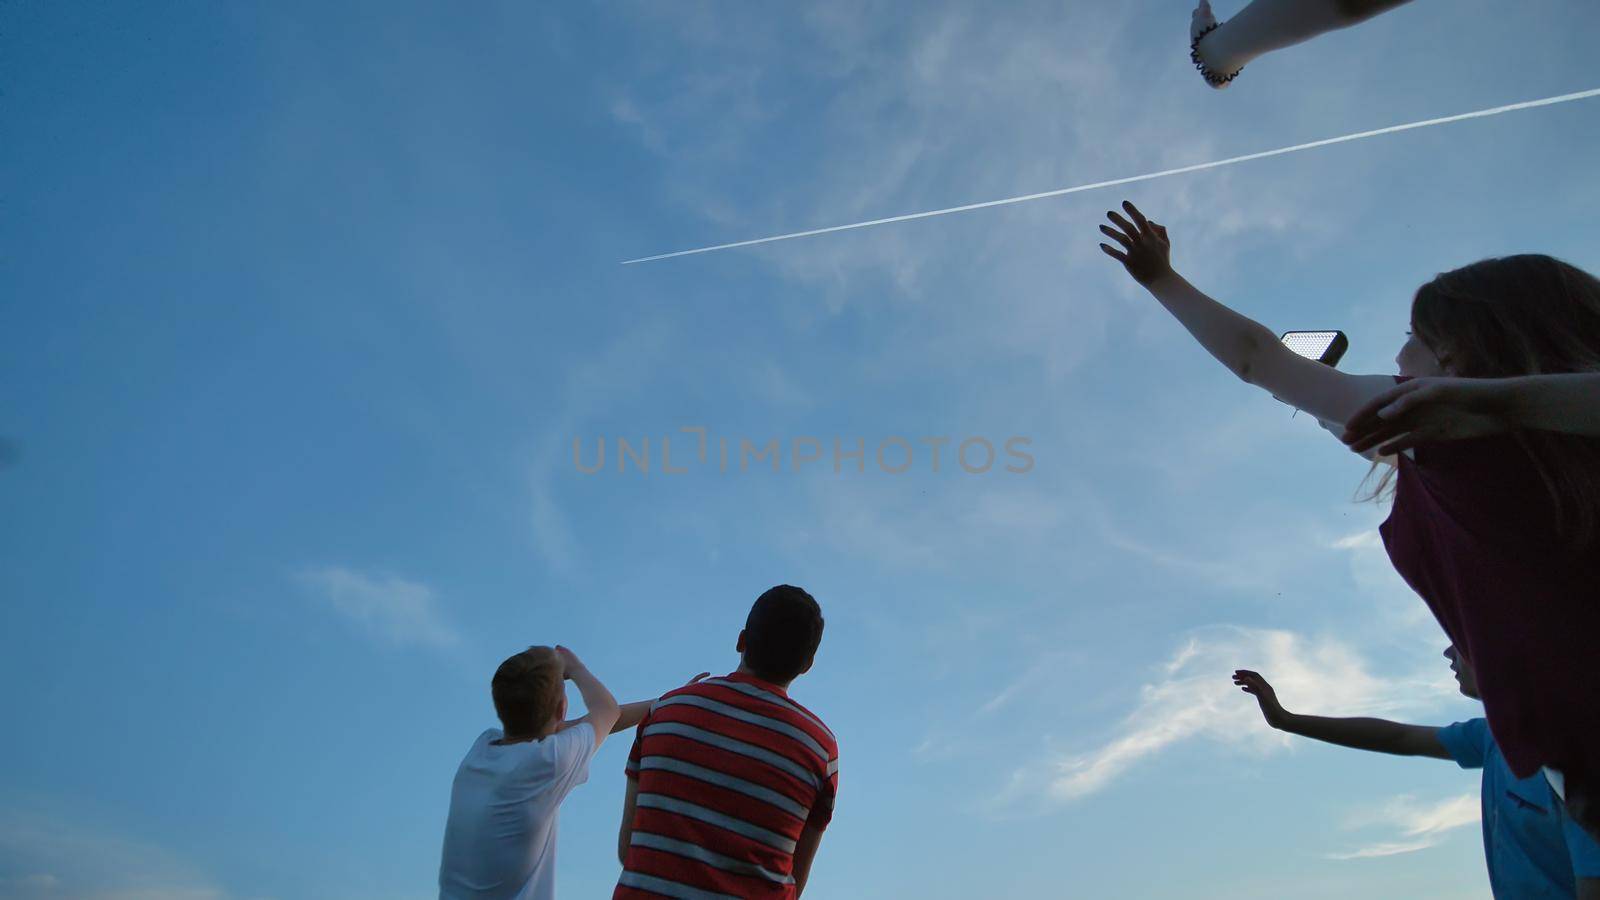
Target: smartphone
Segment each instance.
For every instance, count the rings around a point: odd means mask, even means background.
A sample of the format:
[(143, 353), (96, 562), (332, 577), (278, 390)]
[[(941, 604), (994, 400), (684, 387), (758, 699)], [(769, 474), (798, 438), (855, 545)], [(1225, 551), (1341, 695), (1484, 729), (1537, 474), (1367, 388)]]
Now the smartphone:
[(1325, 331), (1290, 331), (1283, 334), (1280, 339), (1290, 350), (1301, 356), (1315, 360), (1330, 366), (1336, 366), (1349, 347), (1349, 340), (1343, 332), (1335, 330)]

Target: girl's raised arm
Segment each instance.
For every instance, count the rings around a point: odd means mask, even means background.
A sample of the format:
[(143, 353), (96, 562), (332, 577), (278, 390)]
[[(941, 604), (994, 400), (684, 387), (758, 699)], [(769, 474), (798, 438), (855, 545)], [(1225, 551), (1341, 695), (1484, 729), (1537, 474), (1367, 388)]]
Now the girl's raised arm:
[(1122, 263), (1132, 277), (1142, 285), (1184, 326), (1202, 347), (1240, 379), (1269, 391), (1273, 396), (1326, 421), (1344, 423), (1367, 402), (1395, 385), (1392, 375), (1351, 375), (1301, 356), (1284, 346), (1273, 331), (1207, 296), (1174, 271), (1170, 262), (1170, 242), (1166, 228), (1147, 219), (1132, 203), (1123, 202), (1128, 219), (1113, 211), (1106, 214), (1115, 227), (1102, 224), (1099, 229), (1118, 246), (1100, 244), (1102, 250)]

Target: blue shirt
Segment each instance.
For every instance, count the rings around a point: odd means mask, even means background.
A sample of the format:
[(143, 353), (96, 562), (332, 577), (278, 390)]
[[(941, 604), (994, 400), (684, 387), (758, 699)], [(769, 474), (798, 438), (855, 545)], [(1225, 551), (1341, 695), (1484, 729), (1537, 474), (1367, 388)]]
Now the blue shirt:
[(1484, 846), (1491, 888), (1496, 898), (1574, 898), (1576, 877), (1600, 877), (1600, 846), (1572, 821), (1541, 772), (1527, 779), (1517, 779), (1506, 765), (1483, 717), (1440, 728), (1436, 734), (1442, 746), (1463, 769), (1482, 769), (1482, 825)]

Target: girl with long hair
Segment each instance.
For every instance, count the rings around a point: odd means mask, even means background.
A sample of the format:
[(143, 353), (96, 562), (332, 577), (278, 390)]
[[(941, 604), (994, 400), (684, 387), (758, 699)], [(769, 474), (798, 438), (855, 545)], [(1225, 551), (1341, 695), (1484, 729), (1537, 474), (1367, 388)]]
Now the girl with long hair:
[(1489, 725), (1511, 769), (1521, 779), (1543, 770), (1570, 813), (1593, 835), (1600, 835), (1600, 622), (1600, 280), (1568, 263), (1534, 254), (1483, 260), (1438, 276), (1418, 289), (1411, 304), (1411, 332), (1396, 358), (1400, 376), (1348, 374), (1293, 353), (1268, 329), (1207, 296), (1173, 271), (1167, 230), (1127, 203), (1100, 228), (1116, 245), (1100, 244), (1216, 358), (1239, 378), (1327, 422), (1344, 424), (1346, 443), (1394, 466), (1392, 511), (1380, 531), (1392, 564), (1424, 601), (1479, 677)]

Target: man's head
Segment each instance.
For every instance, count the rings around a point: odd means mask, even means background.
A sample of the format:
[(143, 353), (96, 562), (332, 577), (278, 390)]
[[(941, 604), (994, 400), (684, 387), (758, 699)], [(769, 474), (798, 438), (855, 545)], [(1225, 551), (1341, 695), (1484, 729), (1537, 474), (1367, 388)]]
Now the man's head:
[(742, 668), (762, 679), (780, 685), (787, 684), (810, 668), (823, 633), (824, 621), (817, 603), (811, 595), (799, 587), (780, 585), (765, 591), (753, 604), (736, 648), (742, 654)]
[(1469, 698), (1481, 700), (1474, 672), (1453, 645), (1446, 648), (1443, 654), (1451, 663), (1451, 669), (1454, 674), (1461, 693)]
[(552, 731), (565, 714), (566, 706), (564, 665), (554, 648), (544, 646), (534, 646), (505, 660), (498, 668), (492, 680), (492, 693), (494, 705), (506, 737), (542, 737)]

